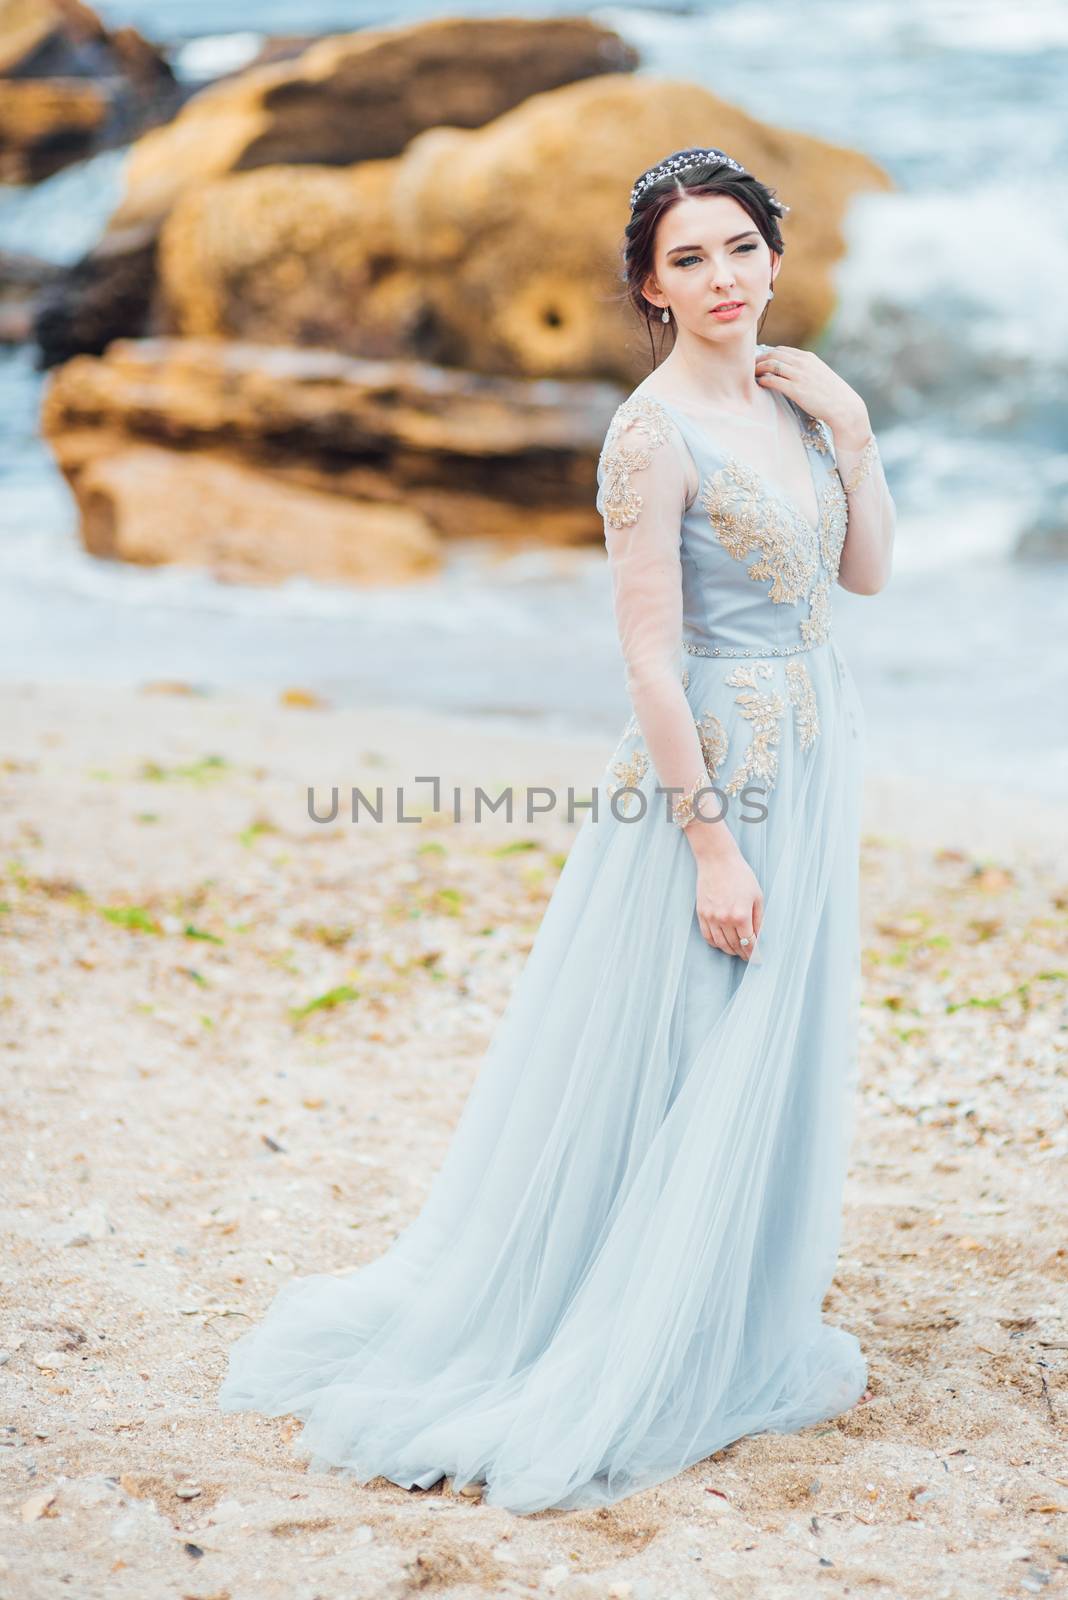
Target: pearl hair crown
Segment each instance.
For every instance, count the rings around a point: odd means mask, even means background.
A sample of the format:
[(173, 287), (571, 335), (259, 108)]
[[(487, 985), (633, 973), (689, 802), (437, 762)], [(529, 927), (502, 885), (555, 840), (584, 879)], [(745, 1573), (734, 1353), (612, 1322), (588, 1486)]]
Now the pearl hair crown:
[[(666, 177), (675, 175), (695, 167), (706, 165), (713, 161), (723, 164), (741, 173), (747, 169), (719, 148), (685, 150), (667, 159), (651, 169), (636, 181), (630, 192), (630, 205), (632, 212), (637, 202), (648, 189)], [(784, 215), (791, 208), (780, 202), (773, 202)]]

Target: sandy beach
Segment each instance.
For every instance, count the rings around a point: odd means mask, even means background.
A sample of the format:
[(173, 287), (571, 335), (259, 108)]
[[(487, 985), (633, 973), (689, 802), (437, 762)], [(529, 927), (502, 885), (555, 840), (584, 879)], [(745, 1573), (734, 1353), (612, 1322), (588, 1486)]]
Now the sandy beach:
[[(15, 1597), (349, 1597), (551, 1595), (590, 1600), (850, 1594), (957, 1599), (1059, 1592), (1068, 1579), (1068, 1250), (1064, 1225), (1067, 860), (1065, 816), (1012, 793), (881, 777), (869, 778), (862, 855), (861, 1087), (839, 1267), (824, 1311), (858, 1336), (870, 1362), (870, 1401), (816, 1429), (742, 1440), (670, 1481), (605, 1510), (516, 1516), (440, 1486), (423, 1493), (309, 1472), (290, 1450), (299, 1422), (216, 1411), (227, 1349), (292, 1273), (343, 1271), (377, 1256), (420, 1207), (578, 827), (561, 816), (455, 822), (449, 809), (409, 824), (347, 820), (348, 787), (405, 786), (410, 816), (430, 800), (417, 775), (440, 774), (444, 791), (535, 784), (590, 791), (612, 750), (606, 741), (527, 738), (455, 718), (186, 692), (176, 683), (129, 688), (25, 684), (0, 688), (4, 737), (0, 751), (4, 1284), (2, 1366), (0, 1595)], [(309, 818), (307, 786), (343, 792), (337, 822)]]

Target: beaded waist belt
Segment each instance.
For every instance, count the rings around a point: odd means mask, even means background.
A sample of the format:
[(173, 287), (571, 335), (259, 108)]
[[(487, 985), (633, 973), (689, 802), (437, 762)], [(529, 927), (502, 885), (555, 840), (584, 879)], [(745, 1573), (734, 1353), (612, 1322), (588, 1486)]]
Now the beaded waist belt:
[(686, 639), (682, 640), (682, 647), (687, 653), (700, 656), (721, 657), (754, 657), (783, 656), (804, 652), (817, 648), (828, 640), (824, 638), (806, 642), (800, 642), (792, 645), (755, 647), (749, 648), (705, 645)]

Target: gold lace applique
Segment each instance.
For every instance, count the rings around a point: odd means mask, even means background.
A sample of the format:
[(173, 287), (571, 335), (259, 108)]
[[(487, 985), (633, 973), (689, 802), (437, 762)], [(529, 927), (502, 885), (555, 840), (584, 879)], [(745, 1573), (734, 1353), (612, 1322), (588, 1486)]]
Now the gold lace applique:
[[(724, 725), (715, 713), (707, 708), (695, 722), (706, 770), (708, 786), (714, 784), (718, 774), (718, 767), (725, 757), (728, 749), (728, 736)], [(699, 790), (706, 786), (706, 780), (700, 780), (681, 796), (673, 801), (672, 820), (683, 828), (695, 817), (695, 798)], [(689, 669), (684, 672), (684, 687), (689, 685)]]
[[(620, 791), (636, 788), (649, 769), (649, 758), (643, 750), (635, 750), (627, 761), (621, 760), (613, 765), (611, 769), (612, 776), (619, 780), (618, 785), (609, 791), (610, 798)], [(621, 803), (624, 814), (629, 815), (632, 801), (638, 800), (636, 795), (627, 793)]]
[(706, 767), (710, 780), (714, 781), (717, 776), (717, 769), (727, 754), (728, 744), (728, 735), (722, 722), (714, 712), (706, 709), (696, 723), (697, 730)]
[(795, 724), (800, 746), (803, 751), (810, 748), (820, 733), (820, 723), (815, 693), (805, 663), (792, 659), (785, 665), (788, 698), (795, 711)]
[(805, 444), (810, 448), (821, 454), (828, 454), (830, 449), (829, 438), (829, 430), (822, 420), (806, 414), (806, 419), (802, 428), (802, 437)]
[(805, 643), (811, 646), (826, 642), (830, 636), (830, 623), (831, 617), (828, 580), (822, 580), (812, 591), (809, 597), (810, 607), (810, 616), (800, 622), (800, 631)]
[(843, 481), (843, 486), (847, 494), (856, 489), (870, 473), (877, 457), (878, 449), (874, 434), (867, 442), (852, 470)]
[(797, 603), (807, 595), (818, 568), (816, 533), (808, 522), (783, 502), (765, 494), (758, 473), (733, 457), (715, 473), (701, 491), (700, 501), (722, 546), (733, 558), (743, 562), (754, 548), (760, 551), (760, 558), (748, 568), (748, 577), (756, 582), (772, 581), (767, 595), (776, 603)]
[(837, 471), (832, 471), (820, 494), (820, 543), (823, 560), (832, 581), (837, 579), (841, 554), (847, 533), (848, 507), (842, 483)]
[(696, 814), (695, 801), (698, 792), (705, 787), (704, 780), (697, 780), (683, 795), (674, 799), (672, 807), (672, 821), (682, 829), (694, 820)]
[[(669, 439), (669, 418), (660, 403), (648, 396), (633, 396), (616, 409), (607, 431), (601, 455), (604, 517), (611, 526), (618, 528), (632, 525), (638, 519), (643, 503), (642, 496), (630, 486), (631, 473), (649, 467), (653, 450)], [(631, 424), (645, 437), (645, 443), (620, 441), (619, 434)]]
[(735, 697), (744, 717), (752, 724), (752, 734), (744, 756), (725, 788), (726, 795), (737, 795), (744, 786), (754, 779), (762, 779), (769, 789), (774, 784), (778, 769), (778, 750), (782, 720), (786, 708), (783, 699), (774, 690), (763, 694), (757, 682), (757, 675), (766, 680), (772, 676), (772, 667), (767, 663), (754, 663), (736, 667), (724, 680), (728, 686), (740, 688), (744, 691)]
[[(715, 713), (706, 709), (695, 723), (706, 769), (708, 783), (713, 783), (717, 777), (719, 765), (727, 754), (729, 738), (724, 725)], [(611, 776), (618, 780), (617, 786), (609, 789), (610, 797), (621, 790), (636, 787), (650, 767), (649, 757), (643, 749), (635, 749), (629, 759), (620, 759), (610, 766)], [(694, 817), (694, 797), (699, 789), (705, 786), (706, 780), (699, 780), (688, 792), (673, 800), (673, 820), (684, 826)], [(637, 716), (632, 714), (620, 738), (618, 749), (629, 737), (642, 735)], [(629, 816), (632, 796), (629, 792), (621, 802), (622, 811)], [(683, 670), (682, 685), (685, 690), (690, 684), (689, 668)]]

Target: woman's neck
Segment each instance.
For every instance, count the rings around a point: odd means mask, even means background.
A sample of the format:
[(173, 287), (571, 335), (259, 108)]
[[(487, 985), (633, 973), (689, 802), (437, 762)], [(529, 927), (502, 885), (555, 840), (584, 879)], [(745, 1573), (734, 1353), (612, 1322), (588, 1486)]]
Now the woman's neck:
[[(683, 400), (746, 417), (762, 418), (775, 409), (774, 395), (770, 390), (762, 391), (755, 377), (756, 343), (736, 348), (707, 346), (703, 341), (691, 340), (684, 344), (678, 344), (656, 370), (660, 380)], [(770, 396), (771, 404), (763, 397)]]

